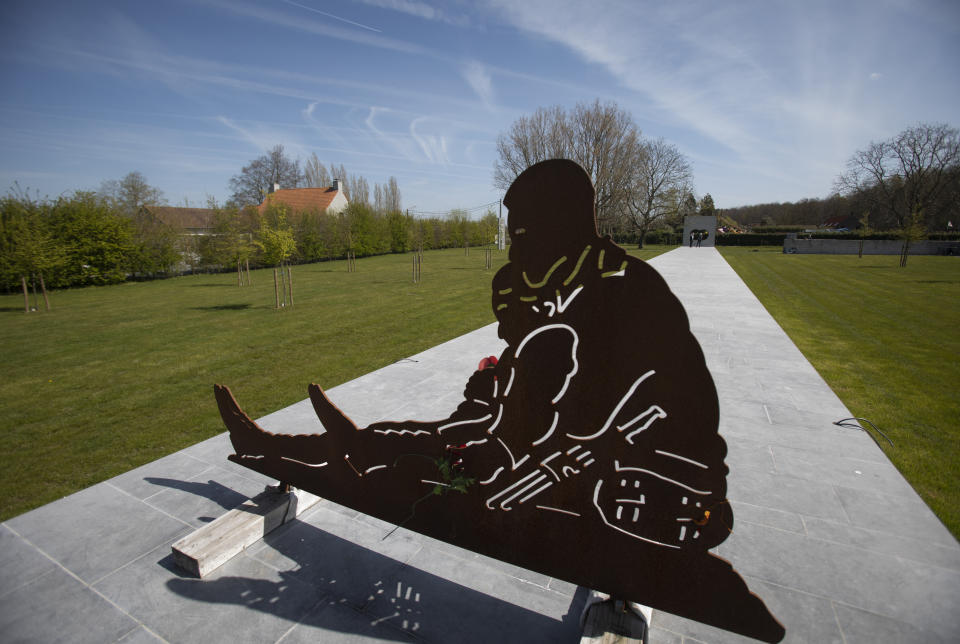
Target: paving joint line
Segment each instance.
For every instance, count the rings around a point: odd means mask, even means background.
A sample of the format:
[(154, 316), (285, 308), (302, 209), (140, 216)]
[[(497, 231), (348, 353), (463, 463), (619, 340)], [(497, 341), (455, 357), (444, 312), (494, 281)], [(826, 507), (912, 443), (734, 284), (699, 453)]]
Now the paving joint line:
[[(195, 530), (197, 528), (188, 522), (181, 519), (160, 508), (153, 505), (146, 500), (148, 499), (141, 499), (120, 488), (113, 484), (109, 480), (101, 483), (116, 491), (164, 515), (181, 523), (188, 528)], [(160, 492), (164, 492), (167, 490), (163, 490)], [(151, 495), (149, 498), (156, 495)]]
[(22, 535), (10, 526), (5, 526), (12, 532), (26, 543), (34, 548), (69, 576), (77, 581), (83, 586), (105, 601), (142, 628), (162, 641), (167, 641), (157, 634), (144, 623), (133, 615), (128, 612), (108, 597), (68, 568), (55, 558), (29, 539)]

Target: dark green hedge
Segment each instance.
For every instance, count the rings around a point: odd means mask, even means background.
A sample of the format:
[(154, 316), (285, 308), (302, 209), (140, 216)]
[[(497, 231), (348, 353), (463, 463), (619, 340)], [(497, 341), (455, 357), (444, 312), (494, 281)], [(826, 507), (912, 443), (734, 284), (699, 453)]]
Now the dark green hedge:
[(778, 233), (790, 233), (794, 232), (801, 233), (807, 229), (815, 227), (811, 225), (782, 225), (780, 226), (755, 226), (751, 227), (751, 232), (759, 234)]
[[(743, 246), (782, 245), (788, 233), (753, 233), (730, 233), (717, 235), (716, 246)], [(903, 238), (895, 231), (887, 231), (874, 233), (864, 236), (857, 232), (837, 233), (797, 233), (798, 239), (824, 239), (857, 240), (863, 239), (870, 240), (899, 240)], [(960, 241), (960, 233), (931, 233), (926, 237), (931, 240), (948, 241)]]
[[(681, 233), (677, 233), (667, 230), (649, 231), (644, 237), (644, 244), (653, 244), (676, 245), (680, 243)], [(638, 232), (618, 232), (611, 235), (613, 241), (622, 246), (634, 245), (638, 244), (639, 236)]]
[(731, 233), (729, 234), (718, 234), (716, 240), (716, 246), (766, 246), (775, 245), (782, 246), (786, 237), (786, 233)]
[[(897, 231), (878, 232), (863, 236), (858, 232), (834, 233), (827, 232), (805, 233), (795, 229), (799, 227), (780, 226), (774, 227), (755, 228), (754, 232), (717, 234), (716, 246), (766, 246), (771, 245), (782, 246), (788, 233), (796, 232), (798, 239), (833, 239), (856, 240), (864, 239), (871, 240), (897, 240), (902, 239)], [(649, 231), (644, 238), (644, 244), (680, 245), (682, 234), (667, 230)], [(636, 245), (640, 236), (635, 232), (619, 232), (612, 235), (614, 241), (623, 246)], [(929, 234), (927, 238), (931, 240), (960, 241), (960, 232), (938, 232)]]

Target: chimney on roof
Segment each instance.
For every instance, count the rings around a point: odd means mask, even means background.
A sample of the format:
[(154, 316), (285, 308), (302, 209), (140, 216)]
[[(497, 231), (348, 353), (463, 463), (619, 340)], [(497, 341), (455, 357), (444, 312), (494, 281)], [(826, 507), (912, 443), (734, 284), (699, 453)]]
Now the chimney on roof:
[(336, 178), (335, 177), (332, 181), (332, 189), (336, 191), (340, 191), (340, 179)]
[(280, 184), (275, 182), (276, 183), (273, 183), (271, 192), (274, 193), (280, 190)]

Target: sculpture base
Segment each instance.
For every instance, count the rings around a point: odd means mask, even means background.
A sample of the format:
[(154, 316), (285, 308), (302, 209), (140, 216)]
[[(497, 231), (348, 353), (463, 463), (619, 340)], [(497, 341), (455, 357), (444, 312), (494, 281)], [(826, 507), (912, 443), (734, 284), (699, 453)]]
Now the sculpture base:
[(173, 544), (172, 549), (174, 560), (179, 567), (194, 576), (202, 578), (278, 527), (293, 519), (319, 501), (319, 497), (305, 491), (294, 489), (284, 493), (280, 488), (267, 488), (267, 490)]

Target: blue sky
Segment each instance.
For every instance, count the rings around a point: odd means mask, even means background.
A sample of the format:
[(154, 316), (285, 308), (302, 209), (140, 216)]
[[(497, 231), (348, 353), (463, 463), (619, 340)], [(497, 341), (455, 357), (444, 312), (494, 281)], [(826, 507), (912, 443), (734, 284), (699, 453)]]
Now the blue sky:
[(826, 196), (854, 150), (922, 121), (960, 124), (960, 2), (915, 0), (707, 2), (603, 2), (520, 0), (439, 3), (416, 0), (321, 0), (71, 1), (15, 0), (5, 3), (0, 24), (0, 191), (18, 184), (52, 197), (140, 171), (175, 205), (203, 205), (209, 195), (223, 202), (229, 195), (228, 181), (245, 164), (278, 143), (304, 161), (311, 153), (380, 184), (396, 175), (406, 207), (439, 212), (496, 201), (501, 195), (492, 185), (496, 139), (514, 120), (543, 106), (610, 100), (632, 115), (644, 135), (669, 139), (692, 161), (696, 194), (711, 193), (718, 207)]

